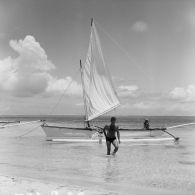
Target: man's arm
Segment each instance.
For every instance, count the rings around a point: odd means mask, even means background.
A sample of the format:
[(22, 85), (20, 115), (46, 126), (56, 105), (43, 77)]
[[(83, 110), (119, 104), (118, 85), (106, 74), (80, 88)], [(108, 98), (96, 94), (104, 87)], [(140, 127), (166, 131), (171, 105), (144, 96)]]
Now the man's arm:
[(120, 134), (118, 126), (117, 127), (117, 137), (120, 145)]
[(106, 132), (107, 126), (105, 126), (103, 130), (103, 132), (106, 138)]

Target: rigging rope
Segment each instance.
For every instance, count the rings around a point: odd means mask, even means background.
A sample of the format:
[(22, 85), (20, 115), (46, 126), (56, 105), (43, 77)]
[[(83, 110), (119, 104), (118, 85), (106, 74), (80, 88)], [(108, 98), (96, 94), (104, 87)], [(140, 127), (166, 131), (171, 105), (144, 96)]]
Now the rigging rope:
[(129, 53), (129, 52), (122, 47), (107, 31), (100, 25), (99, 24), (95, 19), (95, 22), (100, 29), (102, 29), (102, 30), (109, 38), (125, 55), (138, 66), (134, 66), (137, 68), (139, 68), (139, 69), (147, 79), (151, 79), (149, 80), (153, 81), (151, 77), (150, 77), (143, 71), (141, 66), (139, 65), (135, 59), (133, 59), (133, 58)]
[[(59, 104), (64, 96), (65, 96), (65, 93), (69, 87), (70, 87), (74, 80), (72, 79), (67, 86), (63, 91), (62, 95), (61, 95), (56, 103), (57, 104), (53, 104), (55, 105), (53, 106), (48, 114), (49, 115), (51, 115)], [(77, 73), (78, 75), (78, 70)]]
[[(32, 128), (27, 132), (19, 136), (16, 137), (20, 138), (24, 136), (29, 134), (34, 131), (39, 127), (40, 127), (40, 123), (39, 125)], [(28, 130), (28, 129), (27, 128), (27, 130)]]

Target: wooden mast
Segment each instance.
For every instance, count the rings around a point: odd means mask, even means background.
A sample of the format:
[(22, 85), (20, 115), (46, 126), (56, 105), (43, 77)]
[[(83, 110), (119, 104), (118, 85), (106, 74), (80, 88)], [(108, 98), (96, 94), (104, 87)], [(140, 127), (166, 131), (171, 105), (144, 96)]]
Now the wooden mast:
[(83, 75), (82, 62), (80, 59), (80, 64), (81, 78), (83, 93), (83, 99), (84, 103), (85, 117), (86, 120), (84, 121), (87, 123), (87, 127), (90, 128), (90, 124), (88, 120), (87, 122), (87, 112), (86, 97), (84, 85)]
[(93, 18), (91, 18), (91, 27), (93, 24)]

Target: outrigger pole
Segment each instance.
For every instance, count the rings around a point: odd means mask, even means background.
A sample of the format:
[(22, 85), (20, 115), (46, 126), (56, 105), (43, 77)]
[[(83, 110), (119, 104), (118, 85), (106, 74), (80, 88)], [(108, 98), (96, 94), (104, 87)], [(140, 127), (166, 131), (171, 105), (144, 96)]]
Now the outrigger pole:
[(162, 130), (162, 131), (168, 134), (174, 138), (176, 142), (177, 141), (179, 140), (179, 137), (176, 137), (172, 134), (166, 131), (167, 128), (163, 129)]
[(165, 130), (170, 129), (177, 128), (190, 125), (195, 125), (195, 122), (191, 122), (193, 123), (187, 123), (178, 125), (172, 126), (162, 129), (162, 131), (168, 134), (174, 138), (176, 142), (177, 141), (179, 140), (179, 137), (176, 137), (170, 133)]
[(195, 125), (195, 122), (191, 122), (193, 123), (187, 123), (178, 125), (172, 126), (165, 128), (168, 129), (177, 128), (190, 125)]

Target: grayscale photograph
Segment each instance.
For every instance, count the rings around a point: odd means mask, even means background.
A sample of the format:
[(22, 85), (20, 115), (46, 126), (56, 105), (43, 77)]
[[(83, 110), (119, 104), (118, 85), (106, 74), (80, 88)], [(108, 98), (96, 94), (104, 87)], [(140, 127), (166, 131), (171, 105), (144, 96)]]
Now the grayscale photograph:
[(195, 38), (195, 0), (0, 0), (0, 195), (195, 195)]

